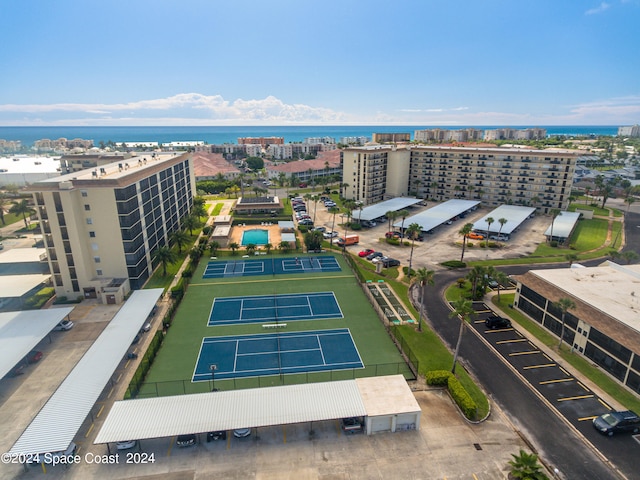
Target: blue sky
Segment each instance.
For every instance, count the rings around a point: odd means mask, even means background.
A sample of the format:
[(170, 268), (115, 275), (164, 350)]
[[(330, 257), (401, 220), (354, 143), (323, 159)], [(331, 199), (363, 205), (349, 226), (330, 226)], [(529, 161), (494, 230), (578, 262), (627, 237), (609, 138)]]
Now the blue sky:
[(326, 0), (320, 1), (294, 0), (108, 0), (3, 0), (0, 6), (0, 125), (347, 125), (623, 125), (640, 123), (640, 0), (395, 0)]

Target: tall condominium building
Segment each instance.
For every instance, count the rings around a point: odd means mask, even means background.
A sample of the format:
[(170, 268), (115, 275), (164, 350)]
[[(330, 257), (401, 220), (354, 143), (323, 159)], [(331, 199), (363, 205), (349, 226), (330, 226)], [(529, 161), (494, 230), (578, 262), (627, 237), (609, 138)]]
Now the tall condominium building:
[(104, 292), (116, 291), (120, 296), (130, 289), (140, 289), (154, 270), (153, 253), (158, 247), (168, 245), (168, 235), (179, 228), (181, 219), (187, 215), (192, 205), (195, 188), (194, 172), (190, 154), (151, 154), (34, 183), (29, 189), (33, 193), (48, 256), (49, 265), (57, 295), (72, 298), (82, 296), (86, 298), (99, 297), (106, 301), (114, 300)]
[(623, 126), (618, 128), (618, 136), (639, 137), (640, 137), (640, 125), (634, 125), (632, 126)]
[(495, 206), (503, 204), (528, 205), (539, 207), (544, 213), (553, 208), (566, 209), (578, 152), (567, 150), (538, 150), (519, 148), (484, 148), (429, 146), (396, 146), (376, 145), (361, 147), (351, 147), (343, 150), (343, 181), (349, 185), (346, 190), (346, 197), (369, 204), (393, 197), (413, 194), (421, 198), (443, 200), (456, 198), (481, 200), (486, 206)]

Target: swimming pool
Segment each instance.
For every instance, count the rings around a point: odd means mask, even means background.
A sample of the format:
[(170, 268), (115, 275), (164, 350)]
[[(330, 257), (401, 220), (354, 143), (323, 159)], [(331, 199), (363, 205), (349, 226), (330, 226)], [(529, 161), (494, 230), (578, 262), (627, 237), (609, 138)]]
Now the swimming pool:
[(269, 243), (269, 237), (268, 230), (262, 229), (251, 229), (243, 232), (241, 244), (243, 247), (249, 244), (260, 245), (264, 245)]

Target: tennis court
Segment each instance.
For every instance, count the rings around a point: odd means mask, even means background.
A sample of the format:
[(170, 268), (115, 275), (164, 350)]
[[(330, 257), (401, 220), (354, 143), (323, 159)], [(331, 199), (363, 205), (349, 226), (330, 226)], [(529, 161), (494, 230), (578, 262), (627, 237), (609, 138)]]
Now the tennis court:
[(203, 275), (203, 279), (212, 278), (222, 278), (244, 276), (250, 276), (284, 274), (303, 273), (336, 272), (342, 270), (335, 257), (331, 255), (325, 255), (323, 256), (305, 256), (281, 258), (224, 260), (208, 262)]
[(364, 368), (363, 363), (352, 337), (349, 328), (338, 329), (234, 336), (216, 337), (208, 337), (203, 339), (192, 379), (193, 382), (212, 380), (211, 366), (215, 365), (215, 379), (223, 379), (288, 374), (307, 372)]
[(232, 325), (250, 323), (260, 323), (283, 322), (301, 320), (314, 320), (344, 317), (333, 292), (315, 292), (309, 293), (229, 297), (215, 298), (213, 302), (208, 321), (208, 326)]

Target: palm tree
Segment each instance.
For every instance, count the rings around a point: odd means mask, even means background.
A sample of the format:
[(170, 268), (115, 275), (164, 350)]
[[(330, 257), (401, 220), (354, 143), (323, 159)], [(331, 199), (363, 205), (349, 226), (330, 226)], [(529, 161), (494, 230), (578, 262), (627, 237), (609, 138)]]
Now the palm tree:
[(29, 207), (27, 199), (23, 199), (17, 202), (16, 202), (10, 207), (9, 212), (10, 213), (17, 216), (22, 216), (25, 225), (25, 229), (29, 228), (28, 227), (27, 218), (27, 214), (31, 215), (34, 211)]
[(216, 253), (220, 245), (218, 241), (217, 241), (214, 240), (209, 243), (208, 247), (210, 251), (210, 256), (216, 256)]
[(178, 257), (174, 251), (170, 247), (166, 246), (162, 246), (155, 250), (153, 257), (154, 261), (162, 265), (163, 269), (163, 276), (166, 276), (167, 270), (167, 266), (177, 261)]
[(454, 355), (451, 373), (455, 374), (455, 370), (460, 348), (462, 338), (466, 324), (474, 310), (473, 309), (471, 301), (462, 298), (452, 302), (454, 310), (450, 315), (452, 317), (457, 317), (461, 320), (459, 333)]
[(487, 235), (486, 244), (484, 245), (488, 246), (489, 237), (490, 233), (490, 225), (495, 222), (494, 221), (493, 217), (487, 217), (485, 221), (486, 221), (487, 225)]
[(519, 455), (511, 454), (514, 459), (508, 462), (511, 467), (510, 476), (517, 479), (526, 480), (548, 480), (548, 477), (543, 473), (542, 468), (538, 463), (538, 456), (532, 453), (528, 455), (524, 450), (520, 449)]
[(422, 331), (423, 304), (424, 291), (424, 287), (428, 285), (434, 285), (434, 278), (435, 272), (432, 270), (428, 270), (423, 266), (416, 271), (416, 275), (415, 280), (420, 287), (419, 314), (418, 331)]
[[(430, 192), (428, 193), (432, 193), (432, 196), (435, 200), (435, 194), (437, 193), (438, 183), (435, 181), (434, 181), (430, 184)], [(432, 192), (431, 191), (432, 189), (434, 191)]]
[(183, 247), (189, 243), (191, 239), (184, 231), (180, 230), (176, 230), (169, 235), (169, 242), (172, 244), (177, 246), (179, 250), (179, 253), (181, 253)]
[(193, 230), (199, 227), (200, 223), (200, 222), (196, 216), (192, 215), (188, 215), (183, 219), (182, 224), (183, 228), (189, 230), (189, 235), (193, 237)]
[(576, 309), (576, 304), (571, 299), (567, 298), (561, 298), (556, 302), (554, 302), (554, 306), (561, 311), (561, 331), (559, 343), (558, 348), (561, 346), (564, 334), (565, 326), (565, 320), (566, 312), (570, 309)]
[(245, 247), (245, 249), (248, 255), (253, 255), (257, 247), (257, 245), (253, 243), (248, 243)]
[(273, 247), (274, 246), (270, 243), (266, 243), (264, 246), (267, 256), (268, 255)]
[[(627, 203), (627, 208), (626, 213), (630, 212), (629, 211), (629, 208), (633, 202), (634, 203), (636, 201), (634, 197), (629, 196), (624, 199), (625, 203)], [(1, 209), (1, 205), (0, 207)], [(4, 221), (3, 222), (4, 224)]]
[(388, 224), (388, 230), (386, 231), (391, 231), (391, 224), (393, 216), (395, 213), (395, 212), (390, 210), (385, 213), (385, 217), (387, 218)]
[(409, 265), (408, 274), (410, 278), (412, 269), (412, 260), (416, 237), (422, 232), (422, 226), (416, 223), (411, 223), (407, 229), (407, 237), (412, 240), (409, 261)]
[(508, 221), (509, 220), (505, 218), (501, 218), (497, 221), (500, 223), (499, 233), (498, 231), (498, 237), (500, 236), (501, 232), (501, 231), (503, 227)]
[[(484, 285), (484, 280), (487, 274), (486, 272), (486, 268), (482, 266), (476, 265), (472, 269), (467, 275), (467, 279), (471, 282), (472, 286), (472, 299), (476, 300), (478, 287)], [(483, 289), (482, 294), (486, 293)]]
[(461, 257), (460, 261), (462, 262), (464, 257), (465, 250), (467, 242), (468, 235), (472, 232), (473, 227), (473, 223), (466, 223), (461, 229), (458, 233), (463, 236), (463, 241)]
[[(335, 231), (334, 230), (335, 224), (335, 218), (336, 214), (340, 212), (340, 209), (337, 207), (330, 207), (328, 210), (329, 213), (332, 214), (332, 223), (331, 232)], [(330, 245), (334, 244), (333, 243), (333, 236), (331, 236), (330, 241)]]
[(500, 300), (500, 295), (501, 287), (510, 283), (509, 277), (503, 272), (494, 268), (494, 267), (490, 266), (487, 270), (487, 279), (490, 278), (497, 282), (497, 295), (498, 303)]
[(475, 189), (475, 186), (473, 185), (469, 185), (467, 189), (469, 193), (469, 197), (472, 198), (472, 194)]
[(196, 204), (194, 200), (194, 204), (191, 211), (191, 215), (192, 215), (199, 219), (203, 217), (207, 217), (208, 216), (208, 212), (204, 204)]
[(343, 189), (346, 189), (349, 185), (349, 183), (343, 182), (341, 182), (340, 185), (340, 196), (343, 197), (344, 197), (343, 193)]
[(290, 252), (291, 248), (290, 242), (286, 241), (282, 241), (279, 246), (279, 249), (284, 253)]
[(238, 248), (239, 248), (239, 244), (236, 242), (230, 242), (228, 246), (232, 251), (232, 255), (235, 255)]
[(409, 214), (409, 210), (403, 209), (397, 212), (397, 216), (402, 219), (401, 228), (401, 232), (402, 238), (403, 240), (405, 236), (404, 233), (404, 223), (406, 218)]
[(552, 208), (549, 212), (552, 217), (551, 231), (550, 232), (549, 242), (553, 241), (553, 231), (555, 219), (562, 214), (560, 209), (556, 208)]
[(585, 193), (585, 206), (587, 203), (588, 197), (591, 190), (591, 187), (587, 186), (586, 185), (584, 189)]

